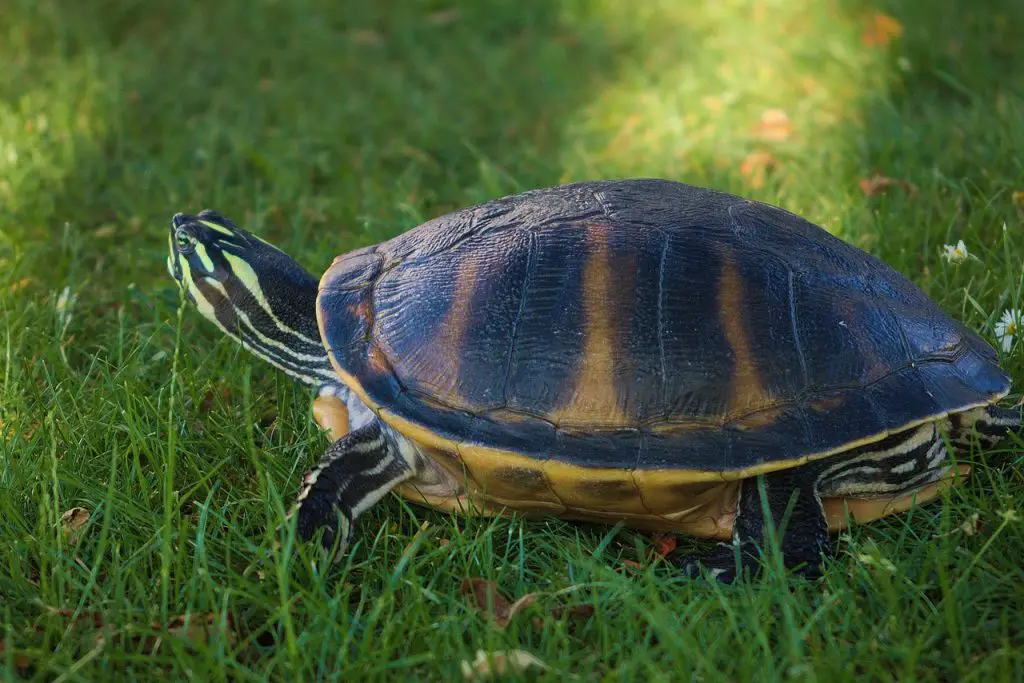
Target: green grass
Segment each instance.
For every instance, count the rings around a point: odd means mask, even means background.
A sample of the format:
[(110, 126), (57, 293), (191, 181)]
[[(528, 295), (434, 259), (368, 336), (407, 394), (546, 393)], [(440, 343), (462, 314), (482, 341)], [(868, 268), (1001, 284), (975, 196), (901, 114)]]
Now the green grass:
[[(179, 2), (0, 0), (0, 596), (2, 677), (68, 681), (172, 679), (225, 680), (452, 680), (477, 650), (525, 649), (552, 667), (540, 678), (591, 680), (1023, 680), (1024, 671), (1024, 523), (999, 513), (1024, 510), (1022, 459), (1011, 447), (971, 456), (975, 471), (967, 486), (909, 514), (855, 528), (838, 542), (838, 556), (818, 585), (790, 579), (773, 568), (764, 581), (725, 587), (684, 580), (665, 562), (650, 562), (652, 541), (642, 533), (566, 523), (454, 518), (388, 498), (360, 520), (356, 546), (342, 564), (324, 570), (285, 533), (275, 532), (305, 470), (327, 444), (310, 422), (309, 393), (224, 339), (192, 310), (184, 310), (164, 265), (167, 220), (174, 212), (216, 207), (320, 272), (337, 253), (389, 237), (445, 211), (522, 189), (587, 178), (656, 175), (737, 192), (793, 209), (885, 259), (988, 339), (1003, 309), (1021, 305), (1024, 211), (1012, 194), (1024, 190), (1024, 4), (1011, 0), (622, 1), (286, 0)], [(459, 593), (466, 577), (492, 579), (510, 599), (532, 591), (552, 592), (502, 631), (491, 629)], [(887, 46), (865, 46), (861, 31), (876, 11), (898, 19), (904, 32)], [(793, 129), (785, 140), (761, 140), (752, 130), (765, 109), (783, 108)], [(857, 182), (876, 171), (918, 187), (865, 198)], [(173, 617), (214, 615), (209, 637), (170, 635)], [(941, 245), (963, 239), (978, 259), (954, 268), (940, 257)], [(76, 505), (92, 513), (77, 539), (67, 538), (59, 519)], [(554, 605), (593, 604), (595, 615), (574, 622), (552, 617)], [(740, 169), (754, 151), (774, 160), (762, 178)], [(1002, 356), (1016, 379), (1024, 379), (1024, 344)], [(977, 513), (977, 533), (958, 530)], [(704, 547), (682, 538), (684, 551)]]

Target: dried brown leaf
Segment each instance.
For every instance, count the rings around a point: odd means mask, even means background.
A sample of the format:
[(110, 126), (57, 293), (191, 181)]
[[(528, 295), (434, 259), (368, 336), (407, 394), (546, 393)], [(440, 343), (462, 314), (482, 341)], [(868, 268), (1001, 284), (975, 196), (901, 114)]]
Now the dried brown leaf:
[(901, 23), (892, 17), (880, 12), (875, 12), (866, 21), (861, 36), (861, 40), (864, 45), (870, 47), (884, 47), (902, 35), (903, 27)]
[[(226, 616), (226, 629), (218, 613), (204, 613), (193, 615), (182, 615), (174, 617), (164, 625), (159, 622), (153, 622), (150, 627), (157, 632), (165, 632), (193, 644), (205, 644), (211, 641), (215, 633), (220, 633), (231, 644), (235, 644), (236, 624), (233, 613), (229, 611)], [(67, 628), (85, 628), (97, 645), (115, 639), (124, 642), (123, 638), (146, 652), (156, 652), (162, 643), (162, 636), (142, 635), (126, 636), (107, 624), (102, 613), (95, 611), (83, 611), (76, 616), (73, 610), (46, 607), (48, 613), (66, 623)]]
[(212, 389), (207, 390), (200, 402), (200, 408), (202, 413), (208, 413), (214, 408), (218, 401), (218, 396), (221, 404), (230, 405), (232, 396), (231, 391), (225, 386), (216, 391)]
[(85, 625), (94, 629), (101, 629), (104, 625), (104, 618), (102, 613), (94, 611), (83, 611), (76, 617), (74, 611), (67, 609), (60, 609), (48, 606), (45, 608), (50, 615), (64, 620), (68, 622), (68, 626), (80, 626)]
[(665, 557), (675, 550), (677, 545), (678, 539), (674, 534), (666, 533), (655, 533), (653, 537), (656, 552), (660, 557)]
[(32, 278), (28, 277), (24, 277), (10, 285), (8, 288), (9, 293), (13, 294), (18, 292), (34, 282)]
[[(497, 630), (504, 630), (520, 614), (547, 594), (542, 592), (532, 592), (524, 595), (511, 604), (498, 590), (494, 583), (483, 579), (469, 578), (463, 580), (460, 589), (462, 595), (467, 596), (478, 611), (489, 619), (491, 626)], [(550, 608), (548, 614), (556, 620), (567, 619), (583, 619), (591, 617), (595, 611), (594, 605), (585, 604)], [(545, 617), (535, 617), (532, 621), (535, 628), (542, 629)]]
[(87, 523), (90, 517), (90, 512), (82, 507), (73, 507), (62, 514), (60, 521), (64, 529), (71, 531), (80, 529)]
[(450, 8), (448, 9), (440, 10), (432, 13), (427, 16), (428, 23), (437, 26), (447, 25), (456, 21), (460, 18), (460, 11), (455, 8)]
[(982, 526), (982, 522), (979, 513), (975, 512), (964, 521), (959, 528), (966, 536), (972, 536), (979, 532)]
[[(549, 614), (552, 619), (556, 621), (568, 621), (589, 619), (595, 614), (595, 606), (588, 604), (580, 604), (561, 607), (556, 607), (550, 610)], [(544, 625), (547, 620), (541, 617), (534, 617), (532, 620), (533, 627), (539, 631), (543, 630)]]
[(525, 610), (531, 605), (535, 603), (542, 595), (541, 593), (528, 593), (515, 601), (509, 608), (508, 614), (504, 624), (499, 624), (502, 628), (506, 627), (516, 615)]
[(71, 546), (75, 546), (80, 540), (83, 528), (87, 523), (91, 516), (89, 511), (82, 507), (74, 507), (61, 514), (60, 522), (68, 543)]
[(979, 513), (975, 512), (970, 515), (963, 523), (951, 531), (944, 534), (936, 534), (935, 537), (950, 536), (958, 533), (962, 533), (966, 536), (972, 536), (980, 532), (983, 526), (983, 522), (980, 517)]
[[(193, 615), (189, 614), (176, 616), (170, 619), (166, 625), (166, 631), (170, 634), (181, 638), (193, 644), (206, 644), (213, 638), (214, 634), (219, 633), (226, 638), (229, 644), (233, 644), (235, 637), (235, 624), (233, 613), (229, 611), (226, 615), (226, 624), (221, 621), (219, 614), (211, 612), (203, 614)], [(154, 629), (161, 629), (161, 625), (155, 621), (152, 625)]]
[[(24, 674), (31, 666), (31, 661), (28, 656), (23, 653), (15, 653), (13, 656), (13, 662), (15, 667), (19, 672), (19, 674)], [(0, 660), (6, 659), (6, 652), (8, 648), (5, 639), (0, 639)]]
[(482, 614), (490, 617), (495, 623), (507, 625), (510, 608), (509, 602), (498, 590), (494, 583), (485, 579), (473, 578), (467, 578), (462, 581), (460, 590), (463, 596), (469, 597), (475, 608)]
[(516, 615), (528, 608), (543, 594), (539, 593), (529, 593), (519, 598), (512, 604), (500, 593), (494, 583), (483, 579), (473, 578), (463, 579), (461, 586), (461, 594), (469, 597), (474, 606), (480, 613), (489, 617), (493, 627), (499, 630), (505, 629)]
[(759, 121), (753, 126), (753, 134), (757, 137), (763, 140), (780, 141), (788, 139), (791, 135), (793, 131), (793, 127), (785, 111), (778, 109), (768, 109), (763, 112)]
[(1014, 191), (1012, 194), (1012, 200), (1015, 205), (1020, 206), (1024, 206), (1024, 191)]
[(67, 609), (62, 609), (46, 606), (46, 609), (50, 616), (59, 618), (65, 622), (65, 627), (69, 629), (74, 628), (82, 628), (86, 629), (96, 646), (99, 646), (108, 640), (113, 635), (113, 629), (106, 624), (102, 613), (95, 611), (83, 611), (76, 616), (74, 611)]
[(473, 663), (463, 660), (461, 664), (462, 674), (467, 681), (489, 680), (510, 673), (521, 673), (532, 668), (548, 671), (549, 667), (540, 660), (528, 652), (520, 650), (486, 652), (478, 650)]
[(585, 604), (569, 606), (564, 610), (565, 618), (575, 618), (584, 619), (593, 617), (596, 611), (595, 605)]
[(741, 163), (740, 168), (741, 174), (746, 178), (749, 185), (755, 189), (759, 188), (763, 186), (768, 172), (776, 166), (777, 162), (773, 155), (766, 151), (761, 150), (750, 153)]
[(384, 44), (384, 39), (380, 33), (372, 29), (352, 29), (347, 34), (350, 40), (354, 43), (359, 45), (374, 46), (379, 46)]
[(722, 98), (718, 96), (703, 96), (701, 99), (701, 103), (710, 111), (716, 113), (720, 112), (723, 109), (724, 105)]
[(584, 619), (592, 617), (595, 613), (595, 609), (594, 605), (588, 604), (580, 604), (578, 605), (572, 605), (564, 607), (557, 607), (551, 610), (551, 615), (556, 619)]
[(917, 193), (917, 187), (908, 181), (886, 177), (876, 171), (870, 177), (859, 180), (859, 185), (866, 197), (871, 197), (880, 194), (894, 187), (901, 187), (912, 197)]

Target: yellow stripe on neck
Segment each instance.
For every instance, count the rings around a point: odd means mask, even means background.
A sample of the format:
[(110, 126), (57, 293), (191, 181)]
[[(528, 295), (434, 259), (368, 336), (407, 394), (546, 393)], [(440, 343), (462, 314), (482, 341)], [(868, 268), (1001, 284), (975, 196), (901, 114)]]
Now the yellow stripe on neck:
[(235, 233), (229, 229), (225, 227), (212, 222), (199, 220), (200, 223), (208, 228), (221, 233), (225, 235), (233, 237)]
[(215, 268), (214, 264), (208, 253), (204, 244), (197, 242), (194, 246), (195, 252), (199, 258), (203, 266), (207, 272), (212, 273)]
[(258, 276), (247, 261), (228, 252), (222, 252), (236, 277), (250, 292), (257, 301), (258, 305), (265, 310), (278, 329), (292, 335), (305, 342), (315, 346), (322, 346), (322, 341), (318, 339), (313, 339), (292, 328), (279, 319), (274, 312), (260, 286)]

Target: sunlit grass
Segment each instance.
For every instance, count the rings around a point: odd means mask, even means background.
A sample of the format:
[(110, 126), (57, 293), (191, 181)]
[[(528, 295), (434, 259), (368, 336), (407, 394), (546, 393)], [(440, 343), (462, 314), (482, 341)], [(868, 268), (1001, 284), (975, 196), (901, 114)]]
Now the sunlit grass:
[[(989, 340), (1004, 308), (1021, 307), (1022, 208), (1012, 197), (1024, 188), (1024, 48), (1019, 39), (1024, 7), (1014, 2), (680, 2), (364, 2), (150, 3), (0, 2), (0, 359), (0, 663), (8, 679), (133, 680), (157, 675), (175, 679), (452, 680), (477, 650), (523, 649), (551, 666), (550, 680), (681, 680), (806, 679), (1020, 680), (1024, 649), (1024, 525), (1006, 512), (1024, 510), (1020, 456), (1009, 447), (972, 458), (973, 478), (941, 502), (849, 532), (821, 584), (794, 581), (771, 569), (765, 582), (723, 587), (682, 580), (667, 562), (652, 561), (649, 537), (631, 531), (565, 523), (453, 518), (388, 498), (362, 519), (351, 557), (327, 570), (279, 528), (302, 472), (327, 445), (310, 423), (309, 393), (238, 349), (182, 304), (164, 268), (165, 223), (174, 211), (215, 207), (279, 244), (317, 273), (339, 252), (386, 238), (444, 211), (521, 189), (593, 177), (660, 176), (708, 185), (780, 204), (879, 254)], [(502, 631), (489, 628), (459, 592), (465, 577), (493, 579), (507, 597), (551, 592)], [(875, 173), (914, 184), (867, 197), (858, 183)], [(962, 239), (976, 258), (955, 266), (941, 259), (941, 245)], [(553, 619), (554, 605), (593, 604), (594, 616), (576, 621)], [(77, 505), (91, 513), (85, 527), (67, 536), (60, 516)], [(168, 633), (186, 613), (209, 627), (187, 638)], [(902, 35), (871, 36), (879, 12), (896, 19)], [(1003, 359), (1017, 379), (1023, 371), (1020, 340)]]
[[(568, 121), (573, 138), (563, 161), (571, 173), (638, 175), (648, 173), (652, 164), (675, 177), (693, 178), (695, 182), (727, 184), (777, 199), (782, 189), (799, 188), (812, 179), (818, 188), (831, 188), (826, 201), (849, 204), (853, 169), (859, 161), (856, 149), (863, 116), (861, 100), (886, 88), (888, 51), (857, 49), (865, 13), (848, 11), (835, 3), (795, 3), (779, 1), (710, 3), (698, 13), (680, 2), (652, 2), (635, 8), (614, 2), (602, 3), (606, 22), (644, 46), (619, 64), (620, 77)], [(741, 172), (742, 161), (755, 151), (771, 154), (775, 163), (774, 171), (759, 179)], [(808, 208), (817, 221), (829, 218), (829, 206), (820, 204)]]

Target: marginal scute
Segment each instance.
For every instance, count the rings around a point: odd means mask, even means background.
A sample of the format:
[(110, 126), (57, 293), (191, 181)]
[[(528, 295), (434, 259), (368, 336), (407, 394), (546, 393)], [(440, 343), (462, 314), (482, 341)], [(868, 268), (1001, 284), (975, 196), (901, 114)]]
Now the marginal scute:
[(501, 485), (507, 488), (530, 493), (544, 492), (548, 490), (548, 485), (542, 470), (538, 468), (533, 468), (518, 466), (510, 466), (506, 467), (497, 467), (490, 472), (490, 483)]
[(630, 513), (639, 515), (651, 513), (644, 505), (638, 488), (633, 478), (631, 469), (625, 468), (620, 469), (606, 468), (588, 471), (582, 478), (580, 469), (560, 462), (549, 460), (544, 465), (545, 472), (558, 499), (569, 508), (583, 510)]
[(382, 256), (376, 252), (376, 246), (371, 246), (346, 253), (335, 258), (332, 264), (322, 276), (319, 285), (321, 290), (353, 290), (369, 287), (380, 274), (383, 261)]
[[(501, 501), (528, 500), (536, 501), (550, 507), (564, 509), (564, 505), (551, 489), (550, 483), (541, 463), (514, 453), (488, 447), (471, 444), (448, 444), (448, 448), (457, 453), (475, 485), (487, 498)], [(512, 472), (516, 476), (507, 476)]]
[(441, 450), (450, 450), (453, 444), (448, 440), (427, 427), (408, 420), (386, 408), (378, 407), (377, 412), (380, 419), (414, 442), (429, 448)]
[[(640, 493), (630, 475), (630, 478), (600, 479), (583, 478), (574, 483), (575, 494), (580, 499), (587, 501), (585, 507), (589, 509), (620, 509), (635, 501), (640, 501)], [(642, 502), (636, 508), (643, 510)], [(594, 507), (596, 501), (599, 507)]]
[[(372, 301), (366, 289), (348, 290), (320, 288), (317, 298), (317, 319), (321, 338), (332, 357), (347, 357), (355, 349), (364, 349), (371, 340), (373, 317)], [(346, 322), (342, 325), (338, 325), (336, 320), (340, 317)]]

